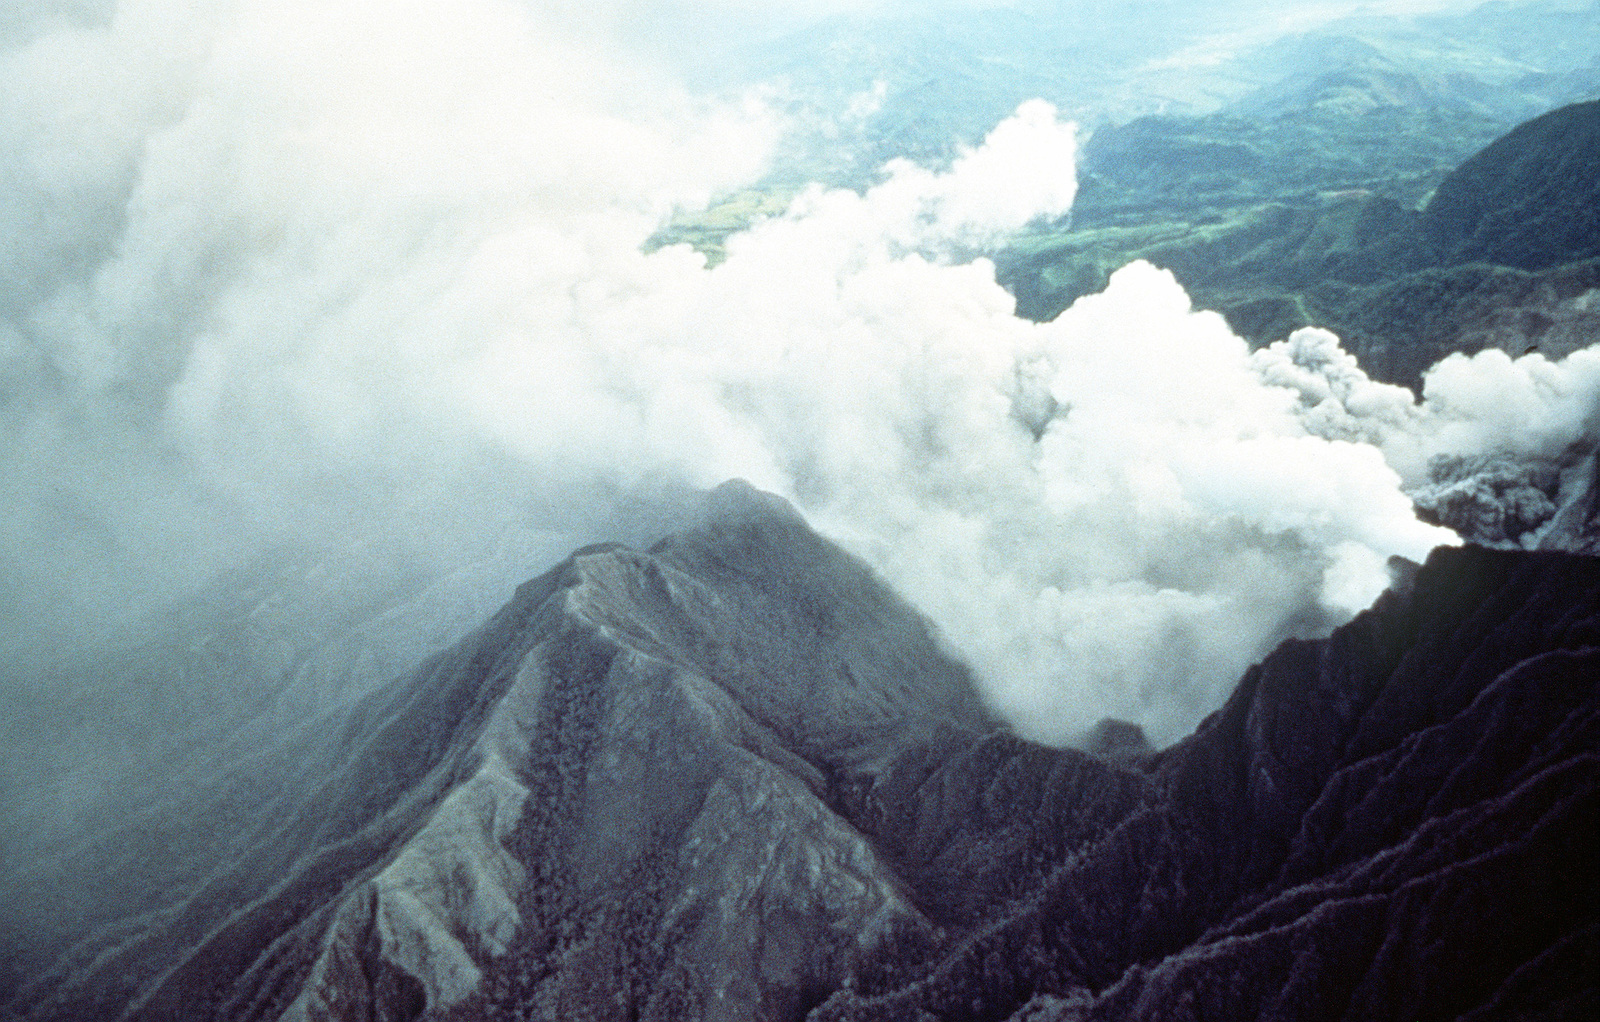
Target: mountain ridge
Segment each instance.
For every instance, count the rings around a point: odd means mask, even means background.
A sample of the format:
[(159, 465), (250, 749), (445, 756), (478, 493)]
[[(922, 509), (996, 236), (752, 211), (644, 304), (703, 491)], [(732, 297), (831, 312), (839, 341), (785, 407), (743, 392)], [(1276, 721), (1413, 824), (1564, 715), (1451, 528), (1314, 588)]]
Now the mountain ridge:
[[(852, 557), (816, 536), (788, 504), (739, 483), (714, 490), (700, 519), (644, 552), (612, 544), (585, 548), (519, 590), (486, 625), (421, 668), (303, 726), (228, 776), (183, 778), (188, 788), (132, 826), (80, 847), (61, 867), (101, 878), (102, 914), (52, 968), (50, 948), (27, 948), (38, 970), (0, 1008), (16, 1019), (583, 1018), (691, 1019), (1178, 1018), (1202, 1009), (1237, 1017), (1464, 1017), (1519, 998), (1590, 1006), (1597, 988), (1564, 964), (1596, 956), (1595, 838), (1584, 826), (1600, 788), (1600, 571), (1594, 558), (1555, 553), (1438, 550), (1414, 579), (1325, 641), (1291, 640), (1246, 675), (1232, 698), (1189, 737), (1162, 752), (1047, 750), (999, 730), (924, 621)], [(1501, 949), (1474, 949), (1466, 919), (1499, 920), (1521, 936)], [(1443, 1015), (1391, 991), (1418, 984), (1460, 1009)]]

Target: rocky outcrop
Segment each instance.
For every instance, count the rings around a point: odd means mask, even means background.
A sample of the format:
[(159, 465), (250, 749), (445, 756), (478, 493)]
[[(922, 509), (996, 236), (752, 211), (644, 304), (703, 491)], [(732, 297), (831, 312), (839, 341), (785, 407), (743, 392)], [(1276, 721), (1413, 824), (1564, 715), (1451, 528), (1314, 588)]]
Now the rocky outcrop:
[(1592, 1017), (1600, 933), (1595, 821), (1600, 778), (1600, 561), (1566, 554), (1440, 550), (1409, 584), (1327, 640), (1289, 642), (1246, 676), (1229, 702), (1179, 745), (1152, 753), (1132, 726), (1107, 722), (1094, 731), (1093, 752), (1039, 748), (996, 728), (922, 619), (853, 559), (814, 535), (789, 506), (739, 484), (716, 490), (698, 524), (648, 550), (590, 547), (529, 584), (479, 631), (416, 670), (284, 730), (222, 776), (185, 777), (186, 791), (72, 850), (61, 870), (100, 893), (77, 922), (71, 951), (31, 946), (24, 927), (6, 935), (7, 951), (33, 964), (4, 1007), (18, 1019), (915, 1019)]

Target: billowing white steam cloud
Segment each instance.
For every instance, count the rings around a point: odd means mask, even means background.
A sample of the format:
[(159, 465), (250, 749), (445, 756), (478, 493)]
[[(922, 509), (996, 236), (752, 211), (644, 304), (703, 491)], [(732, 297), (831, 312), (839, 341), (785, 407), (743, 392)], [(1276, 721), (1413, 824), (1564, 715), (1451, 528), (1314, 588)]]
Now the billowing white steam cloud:
[[(1173, 739), (1211, 708), (1248, 663), (1284, 635), (1320, 629), (1367, 604), (1385, 584), (1388, 556), (1419, 557), (1454, 534), (1418, 522), (1401, 487), (1433, 453), (1481, 450), (1535, 424), (1541, 451), (1584, 428), (1581, 403), (1600, 390), (1593, 367), (1453, 362), (1431, 377), (1427, 408), (1367, 381), (1319, 334), (1254, 357), (1215, 314), (1195, 313), (1169, 274), (1136, 264), (1046, 326), (1021, 321), (978, 250), (1036, 217), (1063, 214), (1074, 196), (1073, 128), (1032, 102), (942, 173), (896, 163), (867, 194), (811, 189), (786, 213), (729, 240), (727, 260), (713, 269), (686, 247), (640, 251), (664, 215), (759, 174), (782, 125), (759, 107), (700, 104), (627, 63), (569, 41), (522, 5), (501, 0), (241, 1), (203, 5), (124, 2), (111, 25), (33, 33), (0, 57), (8, 97), (0, 117), (9, 222), (24, 225), (0, 238), (0, 352), (7, 391), (7, 557), (43, 579), (41, 530), (71, 530), (63, 500), (147, 576), (196, 559), (174, 548), (389, 528), (438, 534), (502, 526), (495, 508), (551, 535), (551, 550), (596, 538), (640, 491), (741, 477), (792, 497), (818, 525), (878, 565), (976, 665), (998, 707), (1032, 737), (1063, 740), (1105, 714), (1143, 721), (1157, 740)], [(1488, 404), (1463, 395), (1492, 374), (1526, 380), (1513, 404), (1502, 379)]]

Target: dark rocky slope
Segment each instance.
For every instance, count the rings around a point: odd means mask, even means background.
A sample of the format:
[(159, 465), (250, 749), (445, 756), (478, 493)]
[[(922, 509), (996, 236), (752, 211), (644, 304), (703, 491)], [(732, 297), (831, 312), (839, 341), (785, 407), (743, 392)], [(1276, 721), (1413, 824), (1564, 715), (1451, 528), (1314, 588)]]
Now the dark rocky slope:
[(1325, 641), (1288, 643), (1244, 678), (1231, 700), (1181, 744), (1151, 755), (1116, 726), (1101, 729), (1102, 755), (1036, 747), (997, 730), (919, 618), (858, 563), (820, 539), (782, 502), (734, 484), (714, 493), (702, 523), (644, 553), (616, 546), (587, 549), (532, 583), (478, 632), (414, 672), (292, 728), (225, 776), (187, 778), (182, 793), (63, 855), (54, 866), (97, 891), (70, 954), (40, 944), (13, 910), (3, 952), (30, 965), (4, 1009), (25, 1019), (585, 1019), (1588, 1018), (1599, 1003), (1600, 562), (1568, 554), (1439, 550), (1413, 583)]
[(917, 982), (872, 996), (843, 991), (817, 1016), (822, 1019), (1329, 1019), (1586, 1018), (1600, 1006), (1600, 885), (1596, 879), (1600, 775), (1600, 572), (1592, 559), (1468, 550), (1436, 551), (1407, 594), (1394, 594), (1324, 642), (1289, 642), (1247, 675), (1229, 702), (1184, 742), (1139, 764), (1152, 789), (1141, 806), (1046, 877), (1028, 900), (950, 950)]

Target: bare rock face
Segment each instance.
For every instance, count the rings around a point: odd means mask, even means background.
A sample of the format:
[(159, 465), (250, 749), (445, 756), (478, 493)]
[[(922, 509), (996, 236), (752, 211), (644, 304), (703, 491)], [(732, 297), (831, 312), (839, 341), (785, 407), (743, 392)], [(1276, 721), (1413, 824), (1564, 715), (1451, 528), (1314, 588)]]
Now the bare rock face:
[(1324, 642), (1289, 642), (1246, 676), (1230, 701), (1178, 746), (1152, 753), (1131, 724), (1102, 723), (1092, 752), (1038, 748), (994, 727), (962, 667), (943, 654), (924, 622), (859, 563), (813, 534), (783, 502), (733, 483), (711, 494), (702, 522), (648, 550), (590, 547), (531, 583), (477, 632), (412, 672), (280, 730), (223, 772), (185, 778), (181, 792), (74, 847), (57, 866), (94, 895), (75, 897), (67, 950), (14, 923), (2, 951), (26, 970), (0, 1009), (16, 1019), (754, 1019), (1591, 1018), (1599, 989), (1600, 561), (1559, 553), (1441, 550), (1399, 591)]

